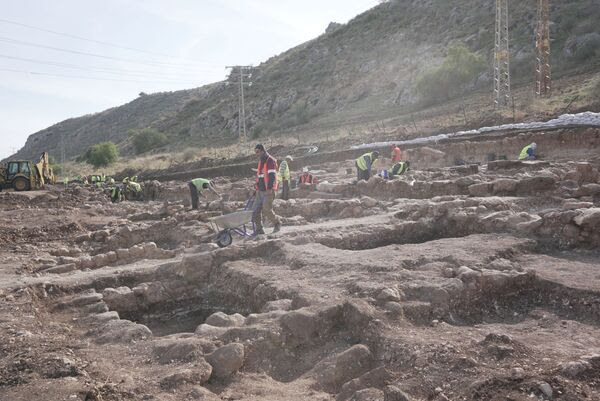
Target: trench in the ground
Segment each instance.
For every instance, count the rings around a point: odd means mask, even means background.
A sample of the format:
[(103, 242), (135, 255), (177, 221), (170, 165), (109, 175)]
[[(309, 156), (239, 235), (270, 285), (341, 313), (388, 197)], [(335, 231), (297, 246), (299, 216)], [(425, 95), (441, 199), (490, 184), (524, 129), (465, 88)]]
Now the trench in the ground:
[(547, 310), (564, 319), (577, 321), (596, 326), (600, 326), (600, 292), (590, 290), (568, 287), (561, 284), (532, 275), (516, 277), (508, 280), (507, 284), (495, 289), (491, 286), (481, 288), (477, 291), (468, 291), (450, 302), (448, 313), (444, 320), (453, 325), (467, 325), (501, 323), (510, 324), (515, 324), (529, 318), (531, 312), (538, 309)]
[(200, 297), (176, 301), (162, 303), (148, 307), (141, 308), (134, 312), (125, 312), (119, 315), (123, 318), (134, 321), (145, 325), (152, 331), (153, 335), (160, 337), (178, 333), (193, 333), (200, 324), (204, 323), (209, 316), (216, 312), (222, 312), (229, 315), (237, 313), (246, 316), (254, 311), (248, 308), (239, 308), (219, 304), (219, 300), (206, 296), (198, 296)]
[(346, 233), (331, 235), (316, 235), (314, 241), (328, 247), (336, 249), (357, 251), (374, 249), (391, 245), (418, 244), (446, 238), (460, 238), (475, 234), (491, 233), (482, 226), (475, 224), (468, 224), (462, 225), (446, 219), (434, 220), (422, 220), (416, 221), (409, 221), (393, 225), (391, 224), (372, 226)]
[[(118, 312), (120, 317), (146, 325), (152, 331), (155, 336), (163, 336), (177, 333), (194, 332), (198, 325), (204, 323), (207, 317), (216, 312), (222, 312), (228, 315), (236, 314), (247, 315), (261, 312), (267, 302), (294, 296), (274, 288), (251, 276), (241, 272), (229, 271), (222, 263), (207, 280), (183, 280), (175, 274), (160, 277), (160, 282), (150, 282), (150, 288), (158, 288), (143, 296), (135, 295), (136, 302), (134, 307), (129, 303), (109, 303), (110, 309)], [(139, 285), (138, 282), (120, 283), (120, 285)]]
[(190, 235), (188, 231), (184, 230), (179, 226), (166, 225), (161, 223), (158, 223), (152, 226), (124, 233), (118, 233), (94, 252), (95, 254), (100, 253), (104, 253), (118, 250), (116, 249), (130, 248), (134, 246), (148, 242), (154, 242), (159, 248), (167, 250), (173, 250), (190, 240)]

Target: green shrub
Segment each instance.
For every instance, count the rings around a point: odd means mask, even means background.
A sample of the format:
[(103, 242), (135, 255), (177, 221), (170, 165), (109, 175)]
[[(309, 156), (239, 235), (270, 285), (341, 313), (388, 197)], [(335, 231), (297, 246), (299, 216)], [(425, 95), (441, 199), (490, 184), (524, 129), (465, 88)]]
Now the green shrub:
[(154, 129), (146, 128), (138, 131), (136, 130), (132, 130), (128, 133), (133, 139), (133, 143), (136, 154), (141, 154), (153, 149), (159, 148), (167, 144), (168, 140), (166, 135)]
[(449, 48), (448, 53), (443, 62), (439, 67), (429, 70), (421, 74), (418, 78), (415, 87), (417, 94), (425, 101), (430, 102), (439, 99), (446, 100), (464, 93), (468, 88), (486, 68), (486, 64), (483, 57), (472, 52), (461, 44), (456, 44)]
[(84, 155), (84, 160), (95, 167), (104, 167), (112, 164), (118, 160), (118, 150), (116, 146), (113, 142), (103, 142), (95, 145), (88, 149), (88, 150)]

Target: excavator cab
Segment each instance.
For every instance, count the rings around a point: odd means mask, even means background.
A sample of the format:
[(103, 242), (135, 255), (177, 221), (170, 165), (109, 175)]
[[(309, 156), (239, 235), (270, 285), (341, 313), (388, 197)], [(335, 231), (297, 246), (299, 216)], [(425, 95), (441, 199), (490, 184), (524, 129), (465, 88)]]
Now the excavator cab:
[(6, 174), (6, 182), (17, 191), (25, 191), (39, 187), (38, 183), (39, 179), (37, 175), (37, 171), (31, 161), (11, 161), (7, 163)]
[(45, 184), (55, 184), (55, 178), (52, 169), (50, 168), (48, 155), (46, 151), (41, 155), (38, 164), (31, 161), (21, 160), (9, 161), (6, 166), (0, 169), (1, 174), (0, 181), (1, 187), (6, 188), (14, 188), (15, 191), (26, 191), (34, 189), (42, 189)]

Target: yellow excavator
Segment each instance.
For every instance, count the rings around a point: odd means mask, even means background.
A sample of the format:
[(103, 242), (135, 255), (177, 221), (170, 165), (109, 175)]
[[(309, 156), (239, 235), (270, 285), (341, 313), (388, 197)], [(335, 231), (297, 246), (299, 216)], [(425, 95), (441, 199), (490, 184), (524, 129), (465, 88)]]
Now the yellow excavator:
[(33, 161), (19, 160), (8, 161), (5, 165), (0, 165), (0, 190), (10, 188), (14, 188), (15, 191), (23, 191), (43, 189), (46, 184), (55, 184), (55, 177), (49, 162), (49, 156), (47, 152), (43, 152), (40, 157), (39, 161), (35, 164)]

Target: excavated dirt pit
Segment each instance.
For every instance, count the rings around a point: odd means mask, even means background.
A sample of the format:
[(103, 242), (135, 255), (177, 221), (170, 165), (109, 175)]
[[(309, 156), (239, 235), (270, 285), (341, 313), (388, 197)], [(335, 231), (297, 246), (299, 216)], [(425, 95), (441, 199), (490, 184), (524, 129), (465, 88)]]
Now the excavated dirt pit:
[[(217, 249), (207, 219), (239, 208), (246, 199), (250, 180), (225, 180), (222, 188), (232, 188), (229, 201), (204, 203), (199, 211), (187, 210), (185, 182), (169, 182), (175, 202), (128, 202), (112, 205), (96, 191), (79, 188), (56, 188), (46, 193), (2, 194), (0, 220), (0, 400), (119, 401), (123, 400), (380, 401), (476, 401), (584, 401), (600, 399), (600, 178), (597, 162), (586, 162), (590, 149), (571, 143), (569, 149), (581, 148), (582, 159), (572, 163), (499, 161), (477, 166), (449, 167), (448, 162), (462, 156), (460, 150), (468, 149), (475, 159), (486, 156), (472, 143), (438, 146), (446, 155), (427, 165), (427, 152), (415, 152), (414, 170), (397, 181), (351, 182), (353, 159), (311, 166), (312, 171), (322, 170), (322, 186), (299, 188), (296, 200), (275, 202), (275, 210), (285, 218), (282, 233), (243, 240), (235, 237), (232, 247)], [(518, 139), (497, 137), (485, 141), (482, 152), (501, 154)], [(552, 134), (531, 133), (518, 140), (551, 143)]]
[(188, 288), (186, 292), (194, 293), (192, 297), (181, 299), (175, 294), (162, 298), (156, 295), (152, 297), (152, 305), (146, 305), (142, 304), (133, 310), (129, 308), (110, 307), (110, 311), (116, 311), (122, 319), (127, 319), (145, 325), (152, 331), (153, 335), (158, 337), (178, 333), (193, 333), (199, 325), (205, 322), (207, 317), (217, 312), (221, 312), (230, 315), (238, 314), (245, 316), (255, 312), (251, 307), (239, 302), (227, 302), (226, 297), (229, 295), (211, 291), (206, 285), (192, 289)]

